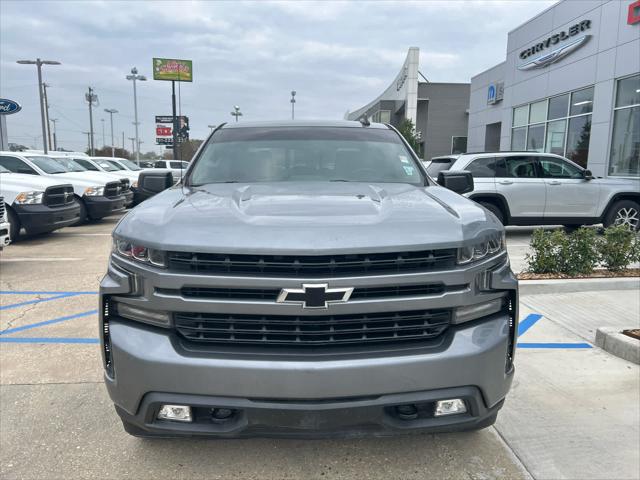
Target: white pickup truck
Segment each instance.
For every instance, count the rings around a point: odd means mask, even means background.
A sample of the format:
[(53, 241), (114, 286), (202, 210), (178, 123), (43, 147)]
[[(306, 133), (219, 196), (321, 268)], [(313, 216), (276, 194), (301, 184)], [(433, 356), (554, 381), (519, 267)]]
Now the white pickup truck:
[[(76, 223), (80, 218), (80, 206), (74, 195), (73, 186), (50, 178), (28, 174), (12, 173), (0, 164), (0, 247), (5, 246), (11, 241), (15, 241), (23, 228), (27, 234), (46, 233)], [(2, 224), (5, 217), (7, 225)]]
[(86, 171), (70, 171), (59, 161), (50, 157), (39, 154), (20, 152), (0, 152), (0, 164), (11, 172), (51, 178), (58, 183), (67, 183), (72, 185), (74, 194), (80, 206), (80, 222), (90, 219), (96, 220), (120, 211), (125, 208), (126, 200), (124, 196), (121, 182), (117, 177), (112, 178), (103, 173)]

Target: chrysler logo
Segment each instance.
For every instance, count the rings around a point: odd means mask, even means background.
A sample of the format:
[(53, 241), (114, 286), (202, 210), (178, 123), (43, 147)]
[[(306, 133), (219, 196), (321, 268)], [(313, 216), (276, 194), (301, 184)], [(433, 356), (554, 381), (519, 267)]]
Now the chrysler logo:
[(585, 44), (589, 39), (591, 35), (586, 35), (542, 56), (523, 64), (517, 67), (520, 70), (529, 70), (544, 67), (556, 62), (565, 57)]
[(303, 284), (301, 289), (291, 288), (283, 288), (277, 298), (277, 303), (290, 303), (302, 305), (305, 309), (311, 308), (326, 309), (330, 303), (343, 303), (348, 301), (354, 289), (352, 288), (328, 288), (328, 284)]

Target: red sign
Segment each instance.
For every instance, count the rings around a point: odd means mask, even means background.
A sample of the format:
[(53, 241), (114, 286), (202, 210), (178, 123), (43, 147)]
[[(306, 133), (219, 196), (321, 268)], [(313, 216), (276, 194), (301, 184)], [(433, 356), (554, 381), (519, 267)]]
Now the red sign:
[(627, 23), (630, 25), (640, 23), (640, 0), (637, 0), (629, 5), (628, 10), (628, 14)]
[(159, 136), (171, 136), (172, 134), (172, 128), (170, 127), (161, 126), (157, 126), (156, 131), (156, 135)]

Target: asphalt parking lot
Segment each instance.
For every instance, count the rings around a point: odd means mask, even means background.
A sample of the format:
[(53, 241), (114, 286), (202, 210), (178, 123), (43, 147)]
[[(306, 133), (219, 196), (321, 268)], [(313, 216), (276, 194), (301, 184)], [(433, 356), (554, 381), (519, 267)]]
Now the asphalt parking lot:
[[(455, 479), (532, 478), (637, 478), (640, 474), (640, 371), (638, 366), (609, 355), (593, 345), (593, 329), (600, 325), (634, 325), (640, 323), (640, 302), (638, 291), (597, 292), (522, 296), (521, 322), (516, 381), (496, 425), (480, 432), (345, 440), (141, 440), (125, 434), (103, 386), (97, 327), (96, 290), (105, 270), (110, 247), (110, 233), (118, 218), (113, 216), (101, 222), (64, 230), (11, 245), (0, 258), (0, 478), (68, 478), (450, 478)], [(522, 269), (531, 229), (509, 229), (508, 240), (514, 270)]]

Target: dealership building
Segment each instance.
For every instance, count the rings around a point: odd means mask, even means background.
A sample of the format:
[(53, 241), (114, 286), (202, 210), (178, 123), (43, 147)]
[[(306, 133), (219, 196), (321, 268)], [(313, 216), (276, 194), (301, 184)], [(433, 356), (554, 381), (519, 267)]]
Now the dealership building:
[(420, 152), (423, 158), (428, 159), (435, 156), (466, 152), (470, 85), (466, 83), (441, 83), (429, 82), (419, 70), (419, 48), (411, 47), (400, 71), (386, 90), (368, 104), (346, 114), (344, 119), (359, 120), (365, 116), (375, 122), (389, 123), (397, 127), (406, 119), (411, 119), (420, 138)]
[(562, 155), (589, 169), (597, 176), (640, 177), (640, 0), (563, 0), (509, 32), (505, 61), (473, 77), (470, 90), (467, 152), (519, 150), (549, 152)]

